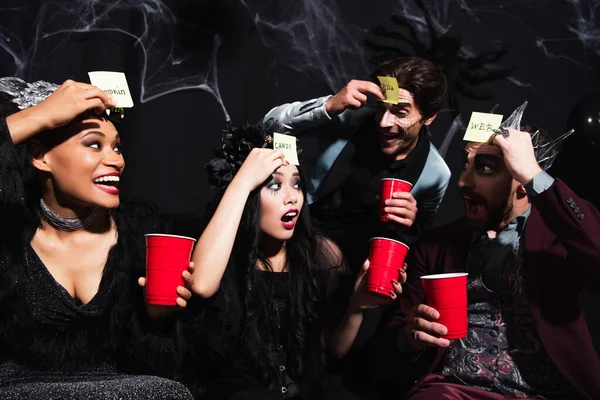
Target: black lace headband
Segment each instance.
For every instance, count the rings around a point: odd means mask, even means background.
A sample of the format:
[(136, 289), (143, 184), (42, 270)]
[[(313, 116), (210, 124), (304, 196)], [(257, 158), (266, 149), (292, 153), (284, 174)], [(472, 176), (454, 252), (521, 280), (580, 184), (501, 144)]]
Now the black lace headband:
[[(275, 125), (271, 119), (265, 123), (251, 124), (247, 123), (239, 127), (233, 127), (225, 129), (222, 136), (221, 146), (215, 150), (216, 156), (205, 165), (209, 178), (209, 183), (212, 188), (221, 188), (229, 184), (253, 148), (273, 148), (273, 136)], [(301, 151), (298, 147), (298, 154), (301, 155)]]

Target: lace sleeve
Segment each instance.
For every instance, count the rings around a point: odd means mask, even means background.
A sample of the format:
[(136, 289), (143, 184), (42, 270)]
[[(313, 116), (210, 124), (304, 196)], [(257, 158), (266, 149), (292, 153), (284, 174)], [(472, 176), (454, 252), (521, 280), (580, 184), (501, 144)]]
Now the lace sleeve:
[(0, 244), (4, 244), (11, 239), (22, 238), (19, 233), (23, 232), (24, 228), (31, 225), (31, 214), (28, 210), (26, 204), (26, 194), (24, 173), (27, 161), (28, 163), (24, 146), (13, 146), (12, 139), (5, 118), (0, 118)]
[(319, 240), (319, 249), (317, 257), (317, 262), (320, 268), (325, 304), (324, 324), (326, 329), (334, 329), (341, 321), (345, 313), (348, 301), (352, 291), (354, 280), (341, 251), (337, 245), (332, 241), (322, 236)]

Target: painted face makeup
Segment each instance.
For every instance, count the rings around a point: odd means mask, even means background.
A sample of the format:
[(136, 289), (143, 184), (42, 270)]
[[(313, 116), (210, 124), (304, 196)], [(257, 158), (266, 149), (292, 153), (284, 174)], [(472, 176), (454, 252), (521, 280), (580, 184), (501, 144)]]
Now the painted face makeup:
[(273, 238), (280, 240), (287, 240), (291, 238), (294, 232), (304, 201), (304, 196), (301, 187), (301, 179), (297, 167), (291, 164), (277, 169), (267, 184), (260, 191), (262, 211), (261, 222), (261, 229), (263, 233)]
[(391, 125), (396, 125), (405, 131), (421, 120), (416, 117), (400, 117), (387, 111), (382, 118), (382, 124)]
[[(410, 116), (408, 115), (402, 116), (388, 112), (388, 114), (393, 120), (392, 122), (397, 125), (403, 129), (408, 129), (416, 123), (421, 120), (421, 114)], [(404, 89), (400, 88), (399, 91), (399, 95), (398, 104), (410, 104), (414, 107), (414, 98), (411, 93)]]
[(398, 104), (392, 104), (383, 102), (379, 103), (375, 118), (378, 127), (381, 149), (384, 155), (398, 159), (404, 158), (414, 147), (418, 140), (420, 130), (425, 123), (429, 124), (433, 119), (427, 121), (423, 121), (423, 116), (415, 105), (413, 95), (403, 88), (399, 88), (399, 100)]

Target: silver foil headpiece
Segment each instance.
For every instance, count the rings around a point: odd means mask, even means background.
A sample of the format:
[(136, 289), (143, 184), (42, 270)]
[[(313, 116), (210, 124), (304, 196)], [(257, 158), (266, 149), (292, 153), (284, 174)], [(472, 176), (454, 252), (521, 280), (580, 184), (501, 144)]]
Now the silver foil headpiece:
[[(0, 80), (0, 91), (10, 96), (10, 103), (17, 106), (19, 110), (30, 108), (42, 102), (57, 89), (60, 85), (44, 81), (38, 81), (30, 83), (16, 77), (2, 77)], [(106, 109), (106, 115), (113, 123), (121, 121), (124, 117), (124, 112), (123, 108), (117, 107)], [(14, 112), (14, 108), (5, 103), (0, 102), (0, 115), (6, 115), (10, 113), (12, 107), (12, 112)]]
[(0, 92), (4, 92), (12, 97), (11, 101), (21, 110), (34, 106), (40, 103), (56, 90), (60, 86), (55, 84), (44, 81), (37, 81), (32, 83), (28, 83), (19, 78), (13, 77), (2, 77), (0, 80)]

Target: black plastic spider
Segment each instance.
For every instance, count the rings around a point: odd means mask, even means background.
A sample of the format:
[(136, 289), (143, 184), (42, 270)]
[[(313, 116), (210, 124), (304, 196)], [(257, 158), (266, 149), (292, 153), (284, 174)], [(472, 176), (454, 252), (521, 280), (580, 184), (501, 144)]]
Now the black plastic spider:
[(416, 24), (404, 15), (394, 15), (389, 19), (394, 25), (390, 28), (380, 26), (373, 28), (366, 40), (366, 48), (372, 52), (372, 63), (376, 65), (394, 58), (413, 56), (423, 57), (435, 63), (443, 69), (448, 81), (448, 94), (449, 104), (453, 111), (454, 116), (459, 114), (458, 94), (478, 100), (491, 98), (493, 94), (490, 90), (476, 89), (477, 85), (506, 77), (513, 71), (514, 67), (500, 67), (496, 63), (508, 50), (506, 43), (502, 43), (499, 48), (494, 49), (478, 54), (471, 54), (471, 51), (464, 47), (461, 36), (455, 32), (454, 27), (446, 29), (442, 28), (451, 24), (443, 24), (436, 20), (432, 13), (432, 7), (426, 7), (423, 0), (412, 0), (423, 16), (426, 23), (427, 35), (423, 35), (418, 29)]

